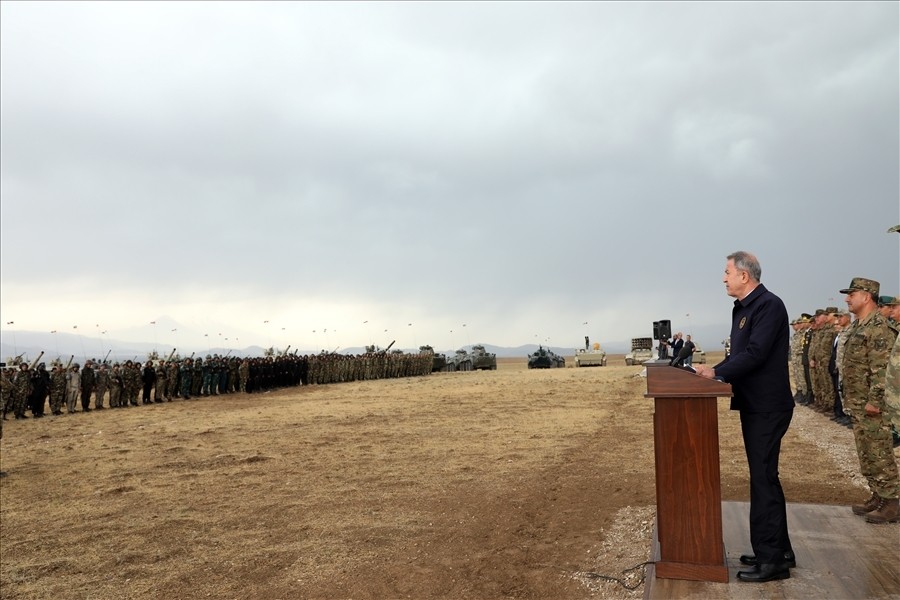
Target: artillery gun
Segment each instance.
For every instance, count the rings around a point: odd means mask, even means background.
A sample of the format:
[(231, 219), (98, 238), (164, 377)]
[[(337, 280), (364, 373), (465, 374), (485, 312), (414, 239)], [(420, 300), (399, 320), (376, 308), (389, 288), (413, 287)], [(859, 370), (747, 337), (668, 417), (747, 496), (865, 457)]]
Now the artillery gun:
[(575, 367), (607, 366), (607, 357), (606, 353), (599, 344), (595, 342), (591, 347), (588, 335), (585, 337), (585, 348), (577, 350), (574, 360)]
[(565, 368), (565, 358), (555, 353), (549, 349), (544, 349), (542, 345), (538, 349), (528, 357), (528, 369)]
[(635, 365), (640, 365), (649, 360), (653, 360), (653, 338), (645, 337), (647, 338), (633, 338), (631, 347), (632, 349), (630, 353), (626, 354), (625, 359), (626, 365), (630, 366)]

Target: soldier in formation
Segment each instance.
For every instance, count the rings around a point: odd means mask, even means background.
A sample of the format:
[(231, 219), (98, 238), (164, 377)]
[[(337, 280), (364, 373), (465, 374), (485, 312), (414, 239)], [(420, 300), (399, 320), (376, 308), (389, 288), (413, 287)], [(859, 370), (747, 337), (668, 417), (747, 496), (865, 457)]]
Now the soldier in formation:
[(857, 276), (841, 293), (846, 295), (846, 303), (856, 319), (850, 327), (843, 352), (841, 370), (843, 374), (845, 404), (850, 414), (861, 473), (865, 477), (871, 492), (870, 498), (863, 503), (852, 506), (852, 513), (863, 516), (868, 523), (886, 523), (900, 520), (900, 477), (893, 451), (890, 417), (891, 411), (885, 401), (888, 359), (898, 336), (878, 309), (879, 282)]

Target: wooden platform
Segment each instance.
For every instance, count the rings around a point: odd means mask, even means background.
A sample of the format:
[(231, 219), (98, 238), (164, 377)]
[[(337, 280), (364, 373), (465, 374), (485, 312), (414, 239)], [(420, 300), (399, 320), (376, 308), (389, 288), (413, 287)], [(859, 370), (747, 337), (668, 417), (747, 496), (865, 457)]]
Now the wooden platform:
[[(739, 556), (751, 551), (748, 527), (749, 502), (722, 502), (724, 542), (730, 583), (716, 583), (657, 578), (652, 565), (648, 568), (644, 599), (708, 599), (712, 600), (781, 598), (786, 599), (900, 599), (900, 524), (873, 525), (852, 514), (849, 507), (805, 504), (788, 504), (788, 523), (798, 567), (791, 570), (791, 579), (757, 584), (737, 581), (736, 571), (748, 568), (739, 564)], [(658, 548), (654, 547), (651, 555), (656, 556)]]

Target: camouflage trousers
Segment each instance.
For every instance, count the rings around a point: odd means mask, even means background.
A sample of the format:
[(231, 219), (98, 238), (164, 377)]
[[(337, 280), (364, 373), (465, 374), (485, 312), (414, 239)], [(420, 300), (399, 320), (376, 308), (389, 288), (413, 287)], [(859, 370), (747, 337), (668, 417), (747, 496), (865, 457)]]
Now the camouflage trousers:
[(806, 383), (802, 363), (799, 357), (798, 359), (790, 361), (790, 372), (791, 378), (795, 391), (804, 396), (808, 391), (806, 388)]
[(65, 390), (55, 389), (51, 388), (49, 398), (49, 402), (51, 413), (55, 413), (61, 411), (65, 397)]
[(95, 391), (95, 395), (94, 402), (95, 408), (102, 408), (104, 405), (104, 396), (106, 395), (107, 387), (103, 385), (97, 385)]
[(866, 415), (864, 407), (854, 404), (850, 409), (854, 435), (861, 473), (867, 480), (870, 490), (882, 498), (895, 499), (900, 497), (900, 477), (893, 451), (891, 425), (883, 413), (875, 416)]
[(167, 391), (168, 387), (167, 383), (167, 379), (157, 378), (157, 380), (154, 389), (154, 401), (164, 401), (168, 399), (168, 393)]
[(116, 408), (122, 406), (122, 389), (119, 385), (114, 385), (110, 387), (110, 391), (109, 406)]
[(816, 406), (821, 409), (827, 411), (832, 409), (834, 404), (834, 391), (830, 373), (828, 371), (827, 367), (823, 365), (810, 370), (811, 377)]

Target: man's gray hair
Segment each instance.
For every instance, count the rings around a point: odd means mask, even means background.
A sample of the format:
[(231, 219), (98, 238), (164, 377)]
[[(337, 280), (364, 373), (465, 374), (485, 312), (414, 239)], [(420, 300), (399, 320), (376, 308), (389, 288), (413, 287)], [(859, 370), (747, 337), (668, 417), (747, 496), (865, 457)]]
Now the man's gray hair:
[(727, 260), (732, 260), (736, 269), (746, 271), (753, 281), (761, 282), (761, 268), (759, 262), (755, 256), (745, 251), (738, 251), (726, 256)]

